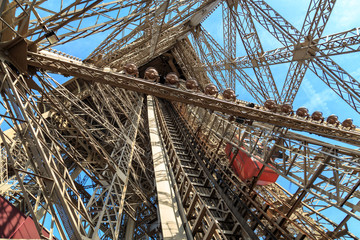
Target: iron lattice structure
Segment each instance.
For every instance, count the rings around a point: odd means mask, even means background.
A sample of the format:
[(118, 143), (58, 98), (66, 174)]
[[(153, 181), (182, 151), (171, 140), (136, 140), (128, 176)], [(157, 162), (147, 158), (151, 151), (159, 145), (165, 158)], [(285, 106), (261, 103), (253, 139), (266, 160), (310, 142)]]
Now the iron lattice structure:
[[(301, 30), (295, 27), (263, 0), (151, 1), (144, 0), (124, 1), (80, 0), (66, 3), (41, 1), (5, 0), (0, 2), (1, 122), (0, 194), (27, 216), (31, 216), (40, 235), (45, 227), (50, 239), (55, 235), (63, 239), (332, 239), (358, 239), (351, 226), (359, 225), (360, 133), (354, 125), (309, 116), (305, 113), (282, 110), (286, 103), (292, 105), (307, 70), (312, 72), (357, 113), (360, 107), (360, 83), (330, 57), (360, 51), (359, 27), (323, 37), (323, 33), (336, 0), (311, 0)], [(230, 144), (235, 154), (241, 151), (263, 164), (259, 174), (244, 182), (235, 173), (225, 147)], [(80, 39), (84, 41), (103, 31), (107, 37), (83, 60), (57, 50)], [(256, 102), (253, 106), (239, 99), (235, 101), (202, 93), (208, 83), (214, 83), (220, 91), (241, 85)], [(173, 71), (181, 80), (176, 87), (143, 79), (147, 67), (155, 67), (162, 76)], [(204, 28), (203, 23), (212, 14), (222, 19), (223, 37), (219, 42)], [(258, 33), (260, 25), (280, 43), (281, 47), (265, 51)], [(265, 186), (257, 184), (266, 166), (280, 175), (281, 181)], [(270, 65), (290, 63), (284, 83), (280, 84), (273, 75)], [(138, 75), (131, 75), (122, 69), (128, 62), (138, 66)], [(199, 90), (185, 88), (185, 80), (197, 79)], [(55, 80), (60, 75), (72, 77), (61, 85)], [(272, 99), (276, 107), (263, 107), (267, 99)], [(245, 56), (238, 57), (240, 42)], [(293, 184), (291, 190), (285, 184)]]

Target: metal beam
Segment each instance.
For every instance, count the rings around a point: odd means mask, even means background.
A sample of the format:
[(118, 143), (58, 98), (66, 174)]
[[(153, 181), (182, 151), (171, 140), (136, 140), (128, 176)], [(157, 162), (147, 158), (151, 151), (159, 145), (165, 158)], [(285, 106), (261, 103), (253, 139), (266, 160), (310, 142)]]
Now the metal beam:
[(108, 71), (78, 62), (68, 61), (51, 56), (46, 55), (46, 52), (39, 54), (28, 52), (28, 64), (42, 69), (73, 76), (92, 82), (94, 81), (111, 85), (112, 86), (119, 87), (164, 98), (169, 100), (182, 102), (204, 107), (209, 109), (226, 113), (232, 115), (269, 123), (297, 130), (310, 132), (331, 138), (336, 139), (356, 145), (360, 145), (360, 135), (358, 131), (349, 131), (312, 121), (284, 115), (264, 110), (253, 108), (219, 99), (187, 91), (176, 89), (144, 80), (127, 76), (116, 72)]
[(166, 153), (162, 144), (161, 139), (158, 127), (156, 122), (156, 118), (154, 108), (153, 98), (149, 95), (147, 98), (149, 127), (151, 143), (152, 153), (152, 157), (154, 164), (155, 180), (157, 192), (157, 198), (159, 206), (160, 217), (162, 233), (162, 238), (170, 240), (171, 239), (187, 239), (184, 227), (183, 226), (187, 223), (183, 223), (180, 217), (179, 211), (180, 211), (173, 188), (173, 184), (170, 179), (168, 168), (167, 170)]

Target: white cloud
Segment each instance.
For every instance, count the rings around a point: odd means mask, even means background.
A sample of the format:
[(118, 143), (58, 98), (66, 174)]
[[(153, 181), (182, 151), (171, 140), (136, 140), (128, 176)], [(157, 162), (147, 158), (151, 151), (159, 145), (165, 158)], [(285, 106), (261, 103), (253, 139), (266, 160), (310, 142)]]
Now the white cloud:
[(322, 111), (324, 115), (328, 115), (332, 112), (331, 111), (329, 107), (329, 102), (335, 98), (337, 98), (336, 94), (334, 93), (332, 89), (328, 88), (327, 88), (320, 92), (317, 92), (312, 84), (309, 80), (305, 78), (302, 83), (302, 87), (305, 94), (308, 100), (308, 101), (302, 104), (308, 108), (310, 113), (317, 110)]
[(351, 74), (355, 79), (359, 80), (360, 78), (360, 66), (359, 68), (352, 72)]
[(359, 27), (360, 25), (360, 16), (359, 12), (360, 6), (360, 1), (358, 0), (343, 0), (341, 1), (337, 1), (337, 2), (332, 13), (329, 21), (328, 26), (331, 30), (335, 30), (333, 33), (342, 31), (350, 29), (355, 27)]

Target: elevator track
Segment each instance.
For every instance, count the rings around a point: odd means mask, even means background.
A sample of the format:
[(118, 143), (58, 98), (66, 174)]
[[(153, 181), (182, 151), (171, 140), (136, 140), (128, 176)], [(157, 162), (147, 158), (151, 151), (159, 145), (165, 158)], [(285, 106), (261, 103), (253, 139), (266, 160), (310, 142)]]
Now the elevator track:
[[(205, 155), (200, 149), (196, 147), (196, 142), (185, 125), (169, 103), (159, 100), (157, 110), (157, 117), (164, 145), (168, 155), (169, 162), (174, 178), (184, 211), (194, 239), (259, 239), (246, 221), (242, 215), (247, 214), (246, 208), (238, 202), (232, 202), (227, 198), (222, 190), (223, 186), (213, 178), (214, 172), (208, 169), (203, 160)], [(275, 239), (269, 231), (269, 239)], [(242, 213), (238, 210), (241, 205)], [(262, 223), (259, 220), (258, 225)]]

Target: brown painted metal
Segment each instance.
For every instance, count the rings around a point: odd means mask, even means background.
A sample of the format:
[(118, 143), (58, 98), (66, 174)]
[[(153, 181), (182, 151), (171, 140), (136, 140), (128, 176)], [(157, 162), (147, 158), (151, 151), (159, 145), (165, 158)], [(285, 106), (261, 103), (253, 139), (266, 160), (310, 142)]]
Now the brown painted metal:
[[(154, 182), (154, 171), (149, 144), (149, 133), (143, 94), (149, 94), (169, 100), (177, 107), (179, 115), (169, 116), (174, 121), (182, 119), (183, 131), (187, 137), (182, 142), (170, 136), (171, 129), (163, 128), (164, 148), (168, 150), (175, 191), (179, 194), (178, 201), (183, 207), (182, 213), (184, 224), (188, 220), (197, 239), (221, 239), (233, 232), (249, 238), (318, 239), (357, 239), (350, 231), (353, 222), (359, 222), (359, 158), (360, 134), (353, 121), (332, 116), (310, 116), (307, 108), (299, 108), (294, 114), (291, 106), (307, 70), (312, 70), (324, 83), (359, 113), (360, 82), (329, 57), (359, 51), (359, 28), (338, 33), (321, 36), (336, 2), (331, 0), (317, 1), (311, 0), (302, 29), (298, 30), (263, 0), (160, 1), (134, 1), (118, 0), (107, 2), (93, 0), (61, 3), (55, 11), (41, 1), (3, 1), (0, 5), (1, 110), (0, 192), (23, 212), (33, 217), (35, 230), (41, 235), (41, 221), (44, 217), (51, 222), (50, 230), (57, 229), (61, 238), (106, 238), (123, 239), (132, 235), (137, 239), (148, 237), (161, 238)], [(255, 158), (281, 175), (285, 185), (275, 184), (264, 187), (254, 187), (257, 177), (248, 182), (240, 181), (229, 166), (229, 160), (224, 153), (224, 146), (228, 144)], [(109, 33), (85, 60), (51, 49), (45, 38), (49, 31), (55, 31), (60, 39), (56, 46), (103, 32)], [(223, 5), (223, 46), (207, 30), (202, 23), (219, 5)], [(190, 161), (203, 181), (200, 185), (188, 171), (183, 156), (176, 157), (176, 151), (190, 145), (199, 155)], [(284, 46), (264, 52), (257, 30), (260, 24)], [(280, 86), (271, 75), (270, 64), (290, 63), (285, 83)], [(234, 88), (236, 81), (258, 104), (247, 103), (235, 98), (235, 93), (223, 89)], [(45, 71), (76, 77), (63, 85), (58, 85)], [(217, 98), (204, 94), (205, 86), (212, 83), (225, 95)], [(237, 57), (236, 30), (240, 34), (247, 56)], [(164, 76), (171, 72), (185, 80), (170, 86), (177, 79), (170, 75), (165, 84), (159, 84), (159, 75)], [(155, 68), (159, 73), (146, 74), (147, 80), (137, 78), (149, 67)], [(254, 68), (256, 80), (250, 77), (243, 68)], [(223, 219), (240, 224), (229, 230)], [(339, 221), (327, 212), (340, 212), (343, 216)], [(293, 133), (291, 129), (319, 135), (325, 138), (312, 135)], [(219, 201), (214, 205), (207, 204), (204, 198)], [(277, 100), (264, 106), (265, 99)], [(49, 50), (37, 53), (36, 48)], [(278, 87), (283, 88), (279, 97)], [(206, 193), (199, 191), (201, 185)], [(228, 217), (218, 218), (217, 214)]]
[(232, 115), (238, 116), (290, 128), (296, 130), (306, 131), (341, 140), (356, 145), (360, 145), (360, 134), (356, 131), (347, 131), (340, 129), (327, 126), (317, 123), (273, 113), (268, 111), (247, 107), (241, 104), (232, 103), (219, 99), (177, 89), (171, 88), (144, 80), (136, 78), (132, 78), (116, 72), (106, 72), (101, 69), (84, 64), (67, 61), (42, 54), (32, 53), (28, 53), (28, 64), (32, 66), (47, 70), (64, 74), (69, 74), (87, 81), (94, 81), (111, 85), (117, 87), (139, 92), (149, 94), (171, 100), (187, 103), (226, 113)]

